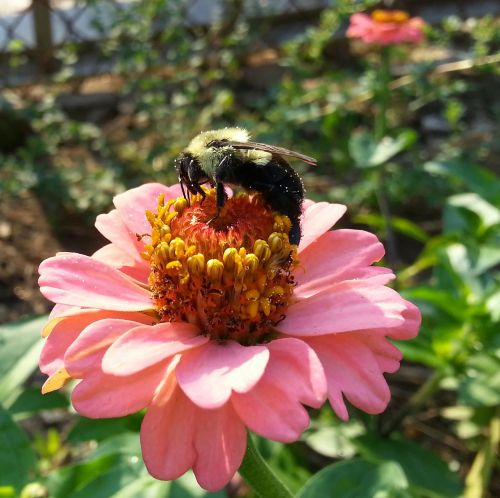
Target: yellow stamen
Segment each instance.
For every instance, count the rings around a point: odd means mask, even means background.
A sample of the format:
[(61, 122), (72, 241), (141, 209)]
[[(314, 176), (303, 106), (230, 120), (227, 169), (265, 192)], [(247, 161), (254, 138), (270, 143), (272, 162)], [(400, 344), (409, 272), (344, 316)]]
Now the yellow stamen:
[(271, 255), (271, 251), (268, 244), (263, 240), (260, 239), (254, 242), (253, 251), (260, 261), (263, 262), (267, 261)]
[(385, 10), (377, 9), (372, 12), (371, 16), (374, 21), (382, 23), (403, 23), (408, 21), (410, 17), (408, 13), (404, 11), (398, 10)]
[(190, 274), (194, 276), (199, 277), (203, 274), (205, 267), (205, 258), (203, 254), (199, 253), (188, 258), (187, 263), (188, 270)]
[(148, 212), (146, 216), (151, 226), (151, 243), (145, 246), (142, 257), (149, 261), (151, 269), (149, 282), (160, 321), (187, 321), (198, 324), (202, 332), (219, 341), (232, 339), (244, 344), (254, 344), (268, 339), (274, 323), (281, 319), (290, 300), (295, 286), (292, 271), (298, 264), (296, 258), (297, 248), (289, 243), (288, 234), (292, 224), (288, 217), (271, 211), (257, 195), (239, 194), (235, 197), (227, 199), (224, 207), (217, 217), (215, 191), (207, 189), (205, 199), (200, 195), (191, 196), (190, 205), (182, 198), (168, 200), (158, 198), (157, 213)]
[(224, 268), (223, 263), (217, 259), (210, 259), (207, 263), (207, 273), (208, 277), (212, 283), (220, 283), (223, 274)]

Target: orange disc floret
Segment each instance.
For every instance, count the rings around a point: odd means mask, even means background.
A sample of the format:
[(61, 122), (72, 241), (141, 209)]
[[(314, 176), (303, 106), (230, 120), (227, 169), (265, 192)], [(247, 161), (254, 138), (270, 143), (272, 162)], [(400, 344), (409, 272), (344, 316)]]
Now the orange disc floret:
[(218, 217), (214, 190), (208, 190), (204, 199), (199, 195), (191, 197), (190, 204), (182, 197), (165, 202), (160, 196), (156, 213), (146, 212), (152, 228), (151, 244), (147, 245), (142, 256), (149, 261), (151, 269), (149, 282), (160, 321), (186, 321), (197, 324), (205, 334), (218, 341), (232, 339), (244, 344), (264, 342), (269, 338), (272, 326), (281, 320), (290, 301), (295, 283), (291, 272), (297, 265), (296, 246), (290, 244), (288, 237), (291, 223), (288, 217), (271, 211), (258, 195), (250, 196), (244, 193), (227, 199)]

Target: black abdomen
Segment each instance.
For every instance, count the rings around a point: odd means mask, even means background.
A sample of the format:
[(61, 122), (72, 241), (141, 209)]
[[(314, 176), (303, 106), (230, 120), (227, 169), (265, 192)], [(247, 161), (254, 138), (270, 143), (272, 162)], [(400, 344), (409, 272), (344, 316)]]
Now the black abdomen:
[(289, 164), (281, 156), (273, 156), (272, 160), (262, 166), (250, 161), (243, 161), (238, 158), (233, 157), (222, 167), (216, 171), (215, 180), (224, 183), (231, 183), (239, 185), (246, 189), (260, 192), (268, 205), (274, 210), (289, 217), (292, 223), (292, 227), (289, 234), (289, 239), (292, 244), (299, 244), (301, 236), (300, 219), (302, 211), (302, 204), (304, 197), (304, 188), (301, 178)]

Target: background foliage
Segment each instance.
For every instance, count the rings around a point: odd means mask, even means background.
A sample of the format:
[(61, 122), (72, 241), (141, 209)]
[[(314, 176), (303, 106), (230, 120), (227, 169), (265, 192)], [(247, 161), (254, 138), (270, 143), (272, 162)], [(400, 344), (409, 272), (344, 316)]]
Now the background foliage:
[[(348, 15), (376, 5), (374, 1), (339, 0), (313, 16), (297, 35), (281, 18), (244, 15), (245, 2), (231, 1), (224, 3), (229, 15), (209, 25), (187, 25), (184, 1), (146, 0), (118, 10), (95, 28), (102, 30), (103, 40), (92, 48), (109, 69), (98, 81), (77, 77), (76, 70), (87, 47), (71, 42), (57, 48), (54, 71), (40, 86), (6, 89), (0, 101), (0, 193), (2, 200), (0, 231), (2, 302), (0, 337), (0, 497), (180, 498), (206, 496), (189, 474), (171, 484), (153, 480), (144, 469), (137, 440), (142, 414), (118, 420), (84, 420), (70, 409), (69, 390), (44, 396), (38, 392), (43, 378), (34, 372), (41, 345), (39, 334), (46, 317), (29, 317), (47, 311), (49, 305), (36, 295), (34, 277), (25, 270), (60, 248), (89, 253), (102, 244), (92, 226), (95, 215), (108, 209), (114, 194), (148, 181), (175, 182), (173, 159), (197, 131), (236, 124), (249, 128), (260, 141), (287, 146), (318, 158), (320, 166), (314, 170), (298, 164), (310, 197), (348, 204), (350, 215), (342, 225), (368, 228), (387, 240), (387, 263), (398, 271), (397, 289), (421, 308), (424, 318), (421, 334), (411, 342), (398, 344), (406, 358), (401, 371), (390, 378), (394, 399), (385, 415), (370, 417), (353, 409), (349, 423), (339, 422), (329, 408), (313, 413), (312, 425), (301, 442), (286, 446), (262, 440), (257, 443), (273, 468), (300, 497), (457, 497), (476, 498), (500, 496), (500, 481), (495, 453), (500, 437), (500, 276), (500, 184), (498, 176), (500, 102), (498, 96), (499, 20), (491, 16), (471, 18), (445, 17), (427, 26), (427, 43), (413, 49), (401, 48), (393, 59), (388, 137), (374, 139), (377, 52), (344, 39)], [(228, 489), (212, 496), (252, 496), (237, 479)], [(391, 217), (379, 212), (381, 173)], [(104, 101), (92, 102), (91, 86), (106, 90)], [(10, 50), (11, 69), (20, 63), (20, 50)], [(75, 95), (86, 95), (83, 106), (75, 105)]]

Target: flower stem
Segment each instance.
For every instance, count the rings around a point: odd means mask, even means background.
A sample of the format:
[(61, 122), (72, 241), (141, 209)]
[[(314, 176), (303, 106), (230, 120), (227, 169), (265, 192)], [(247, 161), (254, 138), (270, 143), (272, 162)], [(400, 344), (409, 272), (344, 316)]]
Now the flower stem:
[(276, 476), (260, 454), (257, 449), (249, 432), (247, 438), (247, 448), (246, 453), (239, 471), (240, 474), (255, 493), (262, 497), (285, 498), (292, 498), (293, 494), (280, 479)]
[(375, 135), (377, 140), (381, 140), (387, 133), (387, 114), (390, 90), (389, 86), (390, 80), (390, 52), (388, 47), (382, 47), (381, 52), (380, 65), (378, 77), (378, 90), (376, 96), (377, 97), (378, 111), (376, 115), (375, 130)]
[[(378, 78), (378, 89), (376, 96), (378, 107), (375, 119), (375, 137), (377, 141), (383, 140), (387, 133), (387, 114), (389, 102), (390, 86), (390, 51), (389, 47), (382, 47), (379, 73)], [(388, 201), (385, 190), (385, 165), (381, 164), (375, 172), (375, 181), (376, 197), (380, 212), (384, 220), (384, 237), (387, 241), (388, 249), (388, 259), (391, 265), (395, 264), (397, 260), (397, 250), (394, 233), (392, 225), (392, 217)]]

